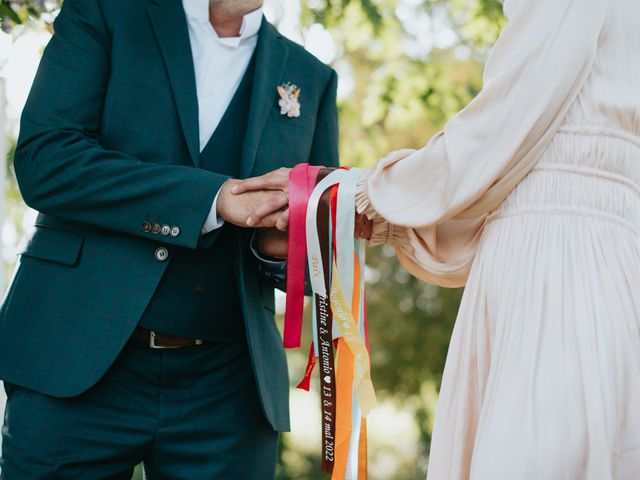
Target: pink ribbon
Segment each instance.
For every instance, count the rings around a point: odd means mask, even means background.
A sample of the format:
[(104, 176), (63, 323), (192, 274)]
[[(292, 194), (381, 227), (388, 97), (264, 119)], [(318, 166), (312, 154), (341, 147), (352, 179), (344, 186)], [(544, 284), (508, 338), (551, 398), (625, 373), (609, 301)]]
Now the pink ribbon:
[(288, 235), (287, 288), (286, 307), (284, 323), (284, 348), (298, 348), (301, 343), (301, 337), (304, 301), (306, 257), (306, 228), (305, 223), (308, 200), (314, 188), (320, 167), (306, 164), (299, 164), (292, 169), (289, 176), (289, 226)]

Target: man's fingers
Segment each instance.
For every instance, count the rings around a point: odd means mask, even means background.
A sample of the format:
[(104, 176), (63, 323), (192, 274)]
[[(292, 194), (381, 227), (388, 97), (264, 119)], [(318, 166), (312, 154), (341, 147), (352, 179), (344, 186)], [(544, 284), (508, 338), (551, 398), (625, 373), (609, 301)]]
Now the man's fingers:
[(239, 181), (230, 191), (234, 194), (241, 194), (249, 191), (264, 190), (284, 190), (288, 188), (289, 178), (289, 173), (290, 169), (282, 168), (264, 175)]
[(288, 227), (289, 219), (289, 209), (287, 208), (278, 218), (275, 225), (278, 230), (283, 232), (287, 231)]
[(259, 177), (256, 177), (240, 181), (240, 182), (231, 189), (231, 192), (236, 195), (251, 191), (272, 189), (276, 188), (272, 185), (276, 182), (273, 179), (267, 176), (263, 176)]
[[(282, 195), (280, 191), (272, 196), (272, 198), (258, 207), (253, 213), (251, 213), (247, 220), (247, 225), (252, 227), (261, 222), (263, 218), (286, 207), (288, 204), (288, 200), (285, 195)], [(275, 226), (275, 219), (274, 222), (271, 226)]]
[(262, 218), (272, 213), (280, 210), (288, 206), (288, 199), (285, 195), (279, 192), (268, 201), (259, 206), (252, 215), (257, 217)]
[(277, 211), (267, 215), (261, 219), (257, 224), (253, 225), (253, 227), (258, 228), (270, 228), (274, 227), (278, 219), (281, 215), (283, 211)]

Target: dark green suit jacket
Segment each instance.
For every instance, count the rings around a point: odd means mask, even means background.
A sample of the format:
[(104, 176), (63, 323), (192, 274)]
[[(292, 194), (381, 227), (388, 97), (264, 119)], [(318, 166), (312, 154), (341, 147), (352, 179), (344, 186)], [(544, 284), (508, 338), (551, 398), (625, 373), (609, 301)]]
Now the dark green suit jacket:
[[(0, 312), (0, 379), (54, 396), (71, 398), (87, 390), (101, 378), (124, 346), (148, 304), (168, 264), (154, 255), (159, 247), (216, 248), (217, 230), (203, 237), (200, 232), (218, 190), (227, 177), (198, 168), (198, 104), (187, 24), (180, 0), (66, 0), (55, 25), (55, 34), (45, 51), (22, 118), (20, 136), (15, 158), (15, 170), (25, 202), (41, 213)], [(243, 178), (304, 162), (334, 166), (338, 163), (337, 144), (336, 73), (280, 34), (264, 19), (259, 35), (249, 123), (246, 133), (240, 169)], [(250, 230), (238, 234), (240, 256), (235, 261), (249, 345), (259, 392), (267, 418), (276, 430), (288, 429), (288, 376), (281, 338), (274, 322), (273, 286), (261, 277), (249, 249)], [(279, 113), (277, 85), (290, 81), (301, 87), (301, 117), (289, 119)], [(142, 228), (145, 222), (179, 227), (179, 236), (157, 235)]]

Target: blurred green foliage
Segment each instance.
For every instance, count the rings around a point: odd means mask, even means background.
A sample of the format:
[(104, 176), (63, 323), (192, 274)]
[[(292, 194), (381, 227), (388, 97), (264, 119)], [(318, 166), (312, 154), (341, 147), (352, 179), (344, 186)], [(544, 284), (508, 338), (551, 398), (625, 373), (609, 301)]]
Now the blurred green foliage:
[(62, 0), (0, 0), (0, 28), (6, 32), (10, 31), (12, 26), (24, 24), (28, 19), (36, 19), (51, 23), (54, 15), (59, 9)]

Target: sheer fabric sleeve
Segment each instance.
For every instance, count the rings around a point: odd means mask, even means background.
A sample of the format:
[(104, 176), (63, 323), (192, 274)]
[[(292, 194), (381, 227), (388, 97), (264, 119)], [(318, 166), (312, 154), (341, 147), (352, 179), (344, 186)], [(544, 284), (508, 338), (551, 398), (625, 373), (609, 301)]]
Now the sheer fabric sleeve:
[(375, 221), (372, 243), (389, 243), (393, 245), (402, 264), (414, 275), (428, 282), (449, 286), (464, 285), (477, 248), (487, 214), (501, 203), (536, 163), (561, 125), (565, 115), (588, 77), (596, 54), (607, 12), (608, 0), (506, 0), (504, 6), (508, 22), (490, 55), (485, 69), (483, 90), (467, 107), (449, 121), (442, 132), (434, 136), (423, 149), (395, 151), (381, 160), (374, 169), (365, 172), (358, 185), (357, 210)]

